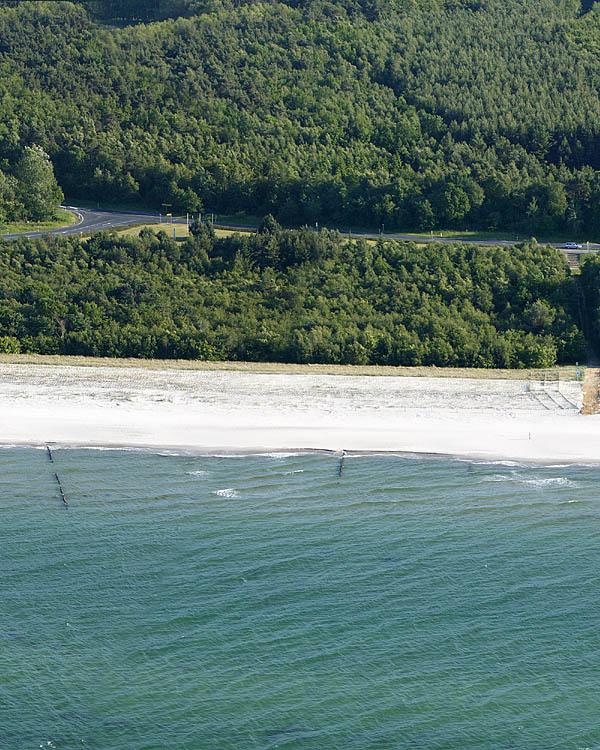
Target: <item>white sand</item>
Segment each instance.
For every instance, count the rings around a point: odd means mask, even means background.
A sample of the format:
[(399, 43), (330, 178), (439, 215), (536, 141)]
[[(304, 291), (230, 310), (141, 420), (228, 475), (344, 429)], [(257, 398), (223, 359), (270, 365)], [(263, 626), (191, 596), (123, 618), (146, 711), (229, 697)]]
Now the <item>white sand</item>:
[(554, 462), (600, 462), (600, 416), (580, 416), (581, 384), (573, 382), (547, 385), (520, 380), (496, 380), (307, 374), (259, 374), (233, 371), (153, 370), (141, 368), (53, 366), (22, 364), (0, 364), (0, 443), (146, 447), (201, 451), (277, 451), (309, 449), (435, 453), (478, 458)]

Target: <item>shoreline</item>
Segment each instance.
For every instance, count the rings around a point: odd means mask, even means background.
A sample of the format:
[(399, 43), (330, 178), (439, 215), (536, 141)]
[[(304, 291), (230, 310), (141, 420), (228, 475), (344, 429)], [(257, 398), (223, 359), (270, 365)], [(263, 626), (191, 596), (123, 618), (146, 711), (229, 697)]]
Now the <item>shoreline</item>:
[(346, 459), (375, 457), (396, 458), (428, 461), (443, 460), (472, 464), (547, 468), (568, 467), (600, 467), (600, 457), (584, 461), (573, 459), (556, 460), (551, 458), (529, 459), (488, 457), (477, 454), (470, 455), (460, 454), (390, 450), (356, 450), (316, 448), (239, 449), (197, 449), (174, 446), (113, 444), (105, 445), (96, 444), (58, 443), (50, 442), (44, 443), (8, 443), (0, 442), (0, 450), (19, 449), (28, 449), (44, 451), (49, 447), (52, 451), (73, 450), (106, 452), (117, 451), (169, 457), (227, 458), (243, 458), (260, 457), (276, 459), (309, 455), (320, 455), (338, 459), (342, 456)]
[(433, 377), (318, 373), (261, 373), (235, 370), (126, 368), (13, 363), (0, 363), (0, 444), (13, 445), (172, 451), (179, 453), (244, 455), (309, 452), (396, 455), (543, 464), (559, 463), (582, 464), (600, 463), (600, 415), (581, 416), (582, 390), (581, 382)]

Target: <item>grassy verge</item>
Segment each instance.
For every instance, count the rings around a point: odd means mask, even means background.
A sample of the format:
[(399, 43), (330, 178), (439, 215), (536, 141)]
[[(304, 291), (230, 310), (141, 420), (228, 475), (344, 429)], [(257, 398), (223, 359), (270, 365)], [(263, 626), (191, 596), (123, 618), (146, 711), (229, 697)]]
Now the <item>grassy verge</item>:
[(44, 231), (71, 225), (76, 221), (76, 216), (72, 212), (65, 209), (57, 209), (55, 213), (54, 219), (42, 222), (32, 222), (26, 221), (12, 222), (0, 225), (0, 233), (5, 234), (25, 232)]
[(119, 235), (128, 236), (133, 236), (137, 237), (143, 229), (149, 228), (156, 233), (163, 231), (173, 238), (173, 229), (176, 233), (176, 239), (182, 239), (188, 236), (188, 231), (185, 224), (157, 223), (137, 224), (123, 227), (116, 230)]
[[(404, 233), (411, 236), (429, 236), (435, 238), (452, 238), (486, 240), (496, 240), (501, 241), (520, 242), (531, 238), (530, 236), (522, 233), (495, 231), (462, 230), (445, 229), (438, 229), (430, 232)], [(539, 242), (554, 241), (548, 238), (538, 239)]]
[[(251, 373), (284, 374), (319, 374), (369, 376), (425, 377), (480, 379), (541, 380), (548, 379), (565, 381), (576, 380), (576, 367), (572, 365), (554, 367), (548, 370), (532, 369), (509, 370), (473, 368), (405, 367), (346, 365), (265, 363), (249, 362), (222, 362), (187, 360), (125, 359), (73, 356), (26, 354), (0, 354), (0, 364), (24, 364), (96, 367), (142, 368), (153, 370), (173, 369), (178, 370), (242, 371)], [(579, 370), (581, 379), (586, 368), (580, 365)]]
[[(436, 230), (431, 233), (434, 237), (442, 235), (443, 237), (454, 238), (490, 240), (500, 240), (516, 242), (520, 242), (528, 240), (532, 238), (530, 234), (499, 231), (455, 230), (447, 229), (449, 230)], [(596, 244), (596, 240), (589, 239), (588, 235), (585, 237), (562, 233), (560, 234), (536, 235), (535, 239), (541, 244), (552, 242), (555, 243), (560, 243), (568, 240), (577, 242), (584, 245), (589, 240), (590, 244)], [(421, 236), (428, 234), (424, 232), (419, 235)]]
[[(138, 224), (122, 228), (117, 230), (118, 234), (128, 236), (139, 236), (140, 231), (145, 228), (151, 228), (154, 232), (165, 231), (171, 238), (175, 229), (175, 239), (179, 240), (184, 239), (189, 236), (189, 232), (185, 224), (172, 223), (162, 223)], [(243, 230), (232, 228), (215, 228), (215, 235), (218, 237), (225, 237), (237, 233), (250, 230)]]
[[(430, 238), (475, 240), (505, 241), (517, 243), (532, 239), (532, 234), (498, 230), (494, 231), (475, 230), (437, 229), (430, 231), (407, 231), (385, 226), (385, 234), (389, 239), (395, 234), (410, 238), (414, 237), (421, 238), (429, 236)], [(561, 234), (537, 235), (535, 238), (539, 244), (549, 243), (560, 243), (568, 240), (577, 242), (585, 247), (585, 243), (589, 240), (590, 244), (596, 244), (597, 240), (591, 240), (588, 235), (584, 238), (577, 235), (563, 233)], [(344, 226), (334, 227), (344, 233), (366, 233), (377, 234), (382, 228), (363, 227), (359, 226), (350, 228)]]

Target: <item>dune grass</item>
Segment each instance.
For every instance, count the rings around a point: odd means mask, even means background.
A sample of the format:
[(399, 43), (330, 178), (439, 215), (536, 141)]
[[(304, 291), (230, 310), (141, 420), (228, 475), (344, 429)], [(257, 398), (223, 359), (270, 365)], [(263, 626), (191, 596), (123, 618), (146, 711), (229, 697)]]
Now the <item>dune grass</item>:
[(257, 362), (139, 359), (129, 358), (105, 358), (78, 356), (27, 354), (0, 354), (0, 364), (23, 364), (61, 366), (139, 368), (154, 370), (175, 369), (173, 370), (236, 371), (260, 374), (319, 374), (365, 376), (412, 377), (465, 378), (469, 379), (554, 380), (569, 381), (583, 378), (585, 366), (563, 365), (546, 370), (534, 369), (500, 369), (441, 367), (406, 367), (316, 364), (261, 363)]

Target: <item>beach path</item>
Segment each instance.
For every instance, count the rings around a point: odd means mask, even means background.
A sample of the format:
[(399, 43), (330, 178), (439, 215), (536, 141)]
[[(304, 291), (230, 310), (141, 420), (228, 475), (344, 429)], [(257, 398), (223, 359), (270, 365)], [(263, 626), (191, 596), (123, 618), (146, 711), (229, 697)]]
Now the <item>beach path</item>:
[(596, 367), (587, 367), (585, 373), (583, 384), (583, 404), (581, 413), (584, 415), (598, 414), (600, 410), (600, 368)]

